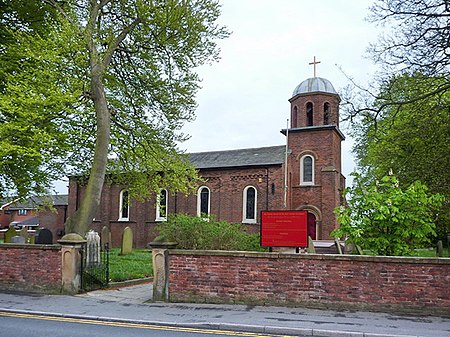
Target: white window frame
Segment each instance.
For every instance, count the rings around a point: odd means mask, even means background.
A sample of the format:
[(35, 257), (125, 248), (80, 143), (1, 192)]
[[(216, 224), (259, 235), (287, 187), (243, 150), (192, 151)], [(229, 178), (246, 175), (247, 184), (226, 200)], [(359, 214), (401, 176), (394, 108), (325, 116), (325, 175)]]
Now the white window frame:
[[(119, 216), (118, 221), (129, 221), (130, 211), (130, 202), (129, 193), (127, 189), (124, 189), (120, 191), (119, 198)], [(128, 215), (127, 217), (123, 217), (123, 202), (124, 200), (123, 195), (126, 191), (128, 195), (128, 204), (127, 211)]]
[[(305, 186), (309, 186), (314, 185), (315, 177), (315, 160), (314, 156), (308, 154), (301, 157), (300, 162), (300, 185)], [(312, 159), (312, 181), (305, 181), (304, 178), (304, 160), (308, 157)]]
[(210, 189), (206, 186), (202, 186), (198, 189), (197, 194), (197, 216), (201, 216), (202, 215), (201, 210), (201, 192), (205, 187), (208, 191), (208, 204), (207, 206), (208, 210), (207, 214), (209, 217), (210, 213), (211, 197), (211, 193)]
[[(167, 221), (168, 203), (168, 191), (165, 189), (161, 189), (157, 195), (156, 198), (156, 216), (155, 221)], [(165, 194), (165, 206), (164, 204), (165, 210), (165, 216), (162, 216), (160, 207), (162, 206), (160, 205), (161, 199), (161, 194), (164, 190)]]
[[(248, 185), (250, 186), (245, 187), (243, 191), (243, 223), (252, 223), (252, 224), (257, 222), (257, 190), (254, 186)], [(253, 213), (254, 218), (253, 219), (249, 218), (247, 218), (247, 191), (251, 188), (253, 188), (255, 192), (255, 200), (254, 215)]]

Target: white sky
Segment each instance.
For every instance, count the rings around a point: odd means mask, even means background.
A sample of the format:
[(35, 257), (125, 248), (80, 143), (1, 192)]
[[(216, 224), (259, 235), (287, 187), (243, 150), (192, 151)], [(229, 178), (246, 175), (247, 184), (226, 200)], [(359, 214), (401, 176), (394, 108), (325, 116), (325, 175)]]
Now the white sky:
[[(278, 132), (285, 126), (290, 113), (290, 104), (288, 100), (296, 86), (304, 80), (313, 76), (313, 69), (309, 64), (315, 55), (321, 63), (317, 65), (317, 76), (329, 79), (339, 93), (349, 82), (338, 66), (348, 75), (363, 84), (368, 82), (375, 69), (366, 52), (369, 42), (375, 42), (377, 35), (374, 25), (364, 20), (373, 0), (223, 0), (222, 14), (219, 22), (227, 26), (232, 33), (230, 37), (219, 42), (221, 50), (221, 61), (210, 66), (202, 67), (199, 72), (203, 80), (197, 98), (199, 104), (195, 121), (186, 125), (183, 131), (192, 137), (180, 147), (188, 152), (197, 152), (277, 145), (284, 145), (285, 137)], [(355, 169), (351, 151), (351, 140), (346, 132), (347, 125), (340, 125), (347, 138), (343, 143), (343, 172), (346, 177)]]
[[(317, 65), (317, 76), (328, 78), (339, 93), (349, 82), (338, 67), (342, 68), (346, 74), (363, 84), (369, 81), (375, 70), (373, 63), (367, 59), (366, 49), (370, 42), (375, 42), (378, 33), (373, 25), (364, 20), (373, 1), (367, 0), (222, 0), (222, 14), (219, 22), (233, 32), (229, 38), (219, 41), (221, 60), (217, 63), (199, 68), (199, 74), (203, 80), (197, 97), (198, 107), (195, 120), (184, 127), (183, 131), (192, 137), (179, 147), (188, 152), (196, 152), (280, 145), (284, 144), (286, 138), (278, 132), (285, 127), (290, 113), (290, 104), (288, 100), (296, 86), (304, 80), (313, 76), (313, 69), (309, 64), (315, 55), (321, 63)], [(340, 125), (347, 138), (342, 145), (343, 172), (347, 179), (347, 186), (351, 184), (349, 173), (353, 171), (355, 165), (351, 151), (352, 141), (345, 130), (348, 125)], [(56, 187), (57, 193), (67, 193), (67, 183), (57, 183)]]

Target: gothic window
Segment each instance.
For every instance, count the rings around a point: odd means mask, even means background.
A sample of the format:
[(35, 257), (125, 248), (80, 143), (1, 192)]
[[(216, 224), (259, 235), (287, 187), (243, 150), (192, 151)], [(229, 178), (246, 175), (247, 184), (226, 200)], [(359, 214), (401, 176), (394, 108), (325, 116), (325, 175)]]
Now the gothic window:
[(313, 104), (310, 102), (308, 102), (306, 106), (306, 126), (313, 126)]
[(292, 114), (292, 128), (297, 128), (298, 126), (297, 122), (298, 114), (297, 106), (294, 106)]
[(314, 159), (311, 155), (306, 155), (301, 158), (300, 163), (300, 184), (303, 185), (313, 185), (314, 183)]
[(167, 219), (168, 199), (168, 195), (167, 190), (164, 189), (163, 188), (157, 196), (156, 205), (156, 221), (166, 221)]
[(119, 199), (119, 219), (117, 220), (124, 221), (128, 221), (129, 219), (129, 194), (128, 190), (123, 190), (120, 192)]
[(328, 103), (324, 103), (324, 119), (323, 123), (324, 125), (328, 125), (329, 123), (330, 108), (330, 104)]
[(198, 216), (205, 215), (209, 215), (210, 213), (210, 191), (208, 187), (204, 186), (199, 188), (198, 192), (197, 201), (197, 214)]
[(256, 189), (252, 186), (248, 186), (244, 189), (243, 196), (243, 207), (244, 213), (243, 222), (248, 223), (256, 223), (257, 205), (257, 193)]

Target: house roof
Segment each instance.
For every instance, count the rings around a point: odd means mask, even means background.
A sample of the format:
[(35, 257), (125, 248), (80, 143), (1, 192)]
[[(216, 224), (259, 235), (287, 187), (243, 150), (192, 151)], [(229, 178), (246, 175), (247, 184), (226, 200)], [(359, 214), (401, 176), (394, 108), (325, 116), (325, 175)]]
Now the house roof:
[(31, 226), (35, 227), (39, 225), (39, 218), (37, 216), (21, 221), (14, 221), (13, 224), (15, 224), (25, 226)]
[(8, 205), (6, 202), (1, 209), (6, 208), (10, 210), (27, 209), (35, 209), (40, 206), (47, 205), (59, 206), (60, 205), (68, 205), (68, 195), (51, 195), (47, 196), (43, 196), (41, 197), (33, 196), (23, 200), (16, 200)]
[(201, 169), (223, 168), (257, 166), (266, 166), (279, 165), (283, 164), (285, 156), (285, 145), (277, 146), (243, 149), (194, 153), (188, 154), (189, 160), (196, 168)]

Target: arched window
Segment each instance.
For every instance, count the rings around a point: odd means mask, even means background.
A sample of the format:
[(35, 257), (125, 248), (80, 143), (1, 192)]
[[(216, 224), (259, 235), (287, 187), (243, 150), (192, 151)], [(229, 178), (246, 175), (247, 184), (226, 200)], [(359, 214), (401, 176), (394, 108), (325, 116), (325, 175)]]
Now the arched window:
[(199, 188), (197, 198), (197, 215), (200, 216), (205, 214), (208, 215), (210, 214), (210, 191), (208, 187), (204, 186)]
[(129, 219), (129, 194), (128, 190), (123, 190), (120, 192), (119, 199), (119, 221), (128, 221)]
[(330, 110), (330, 104), (328, 103), (324, 103), (324, 119), (323, 123), (324, 125), (328, 125), (329, 124)]
[(168, 199), (168, 194), (167, 190), (164, 189), (163, 188), (157, 196), (156, 201), (156, 217), (155, 221), (166, 221), (167, 219)]
[(294, 106), (292, 113), (292, 118), (291, 116), (292, 124), (292, 128), (297, 128), (298, 126), (297, 122), (298, 118), (298, 111), (297, 106)]
[(314, 158), (310, 155), (306, 155), (301, 158), (300, 163), (300, 184), (303, 185), (313, 185), (314, 183)]
[(306, 126), (313, 126), (313, 104), (310, 102), (308, 102), (306, 106)]
[(248, 223), (256, 223), (257, 213), (257, 190), (252, 186), (248, 186), (244, 189), (243, 194), (243, 222)]

